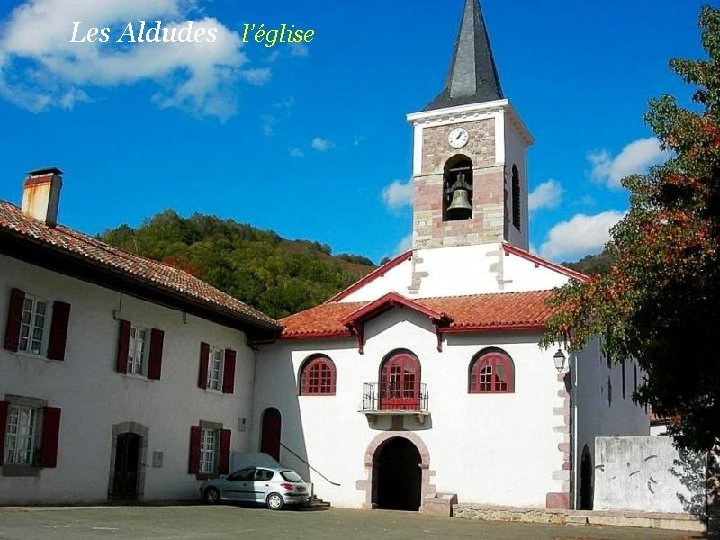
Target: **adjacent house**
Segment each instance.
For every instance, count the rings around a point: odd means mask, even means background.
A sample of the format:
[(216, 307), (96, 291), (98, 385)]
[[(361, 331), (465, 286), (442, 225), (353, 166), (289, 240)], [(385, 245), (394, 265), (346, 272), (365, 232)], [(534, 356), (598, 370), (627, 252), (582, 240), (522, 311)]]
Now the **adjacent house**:
[(197, 497), (198, 478), (228, 471), (231, 452), (246, 452), (252, 445), (245, 424), (252, 413), (255, 355), (248, 343), (275, 337), (280, 327), (274, 320), (180, 270), (117, 249), (88, 236), (57, 224), (57, 211), (62, 178), (58, 168), (31, 172), (24, 183), (22, 208), (0, 201), (0, 328), (5, 330), (0, 356), (0, 443), (0, 504), (92, 502), (120, 499), (151, 500)]

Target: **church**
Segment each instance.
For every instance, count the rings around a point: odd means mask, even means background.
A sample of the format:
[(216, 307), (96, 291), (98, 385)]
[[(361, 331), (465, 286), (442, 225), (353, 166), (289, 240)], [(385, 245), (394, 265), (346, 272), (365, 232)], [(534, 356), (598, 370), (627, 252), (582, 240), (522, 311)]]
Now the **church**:
[(572, 357), (561, 349), (544, 350), (537, 346), (551, 312), (546, 303), (555, 287), (588, 277), (528, 253), (528, 213), (527, 150), (534, 140), (516, 110), (503, 94), (479, 0), (466, 0), (445, 87), (422, 111), (407, 116), (414, 134), (413, 157), (414, 210), (412, 248), (319, 306), (283, 319), (283, 334), (277, 342), (259, 348), (255, 392), (256, 437), (263, 450), (282, 462), (309, 473), (318, 494), (342, 507), (418, 509), (441, 493), (465, 502), (547, 508), (587, 507), (591, 496), (594, 438), (600, 435), (648, 434), (647, 414), (630, 400), (640, 376), (637, 365), (611, 365), (600, 354), (598, 343)]
[(423, 510), (440, 501), (542, 508), (588, 508), (592, 503), (595, 436), (649, 434), (648, 417), (630, 398), (644, 374), (632, 362), (613, 366), (600, 354), (599, 342), (572, 356), (559, 345), (547, 351), (537, 346), (552, 310), (546, 303), (557, 286), (587, 277), (528, 252), (528, 148), (534, 140), (502, 89), (478, 0), (466, 0), (445, 86), (424, 110), (407, 116), (413, 130), (413, 247), (318, 306), (277, 321), (179, 269), (123, 251), (57, 223), (63, 171), (55, 167), (32, 171), (24, 180), (22, 206), (0, 200), (0, 330), (4, 330), (0, 359), (0, 504), (67, 504), (198, 499), (201, 481), (229, 472), (264, 454), (301, 473), (318, 496), (339, 507)]

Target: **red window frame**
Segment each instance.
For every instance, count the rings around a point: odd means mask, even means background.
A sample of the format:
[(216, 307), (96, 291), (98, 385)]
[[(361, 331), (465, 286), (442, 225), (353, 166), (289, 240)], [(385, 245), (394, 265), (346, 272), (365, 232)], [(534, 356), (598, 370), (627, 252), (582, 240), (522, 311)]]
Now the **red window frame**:
[(469, 393), (514, 393), (515, 389), (515, 384), (514, 364), (511, 358), (507, 354), (499, 352), (488, 352), (477, 356), (471, 364), (469, 382)]
[(300, 383), (300, 395), (336, 395), (336, 367), (330, 358), (326, 356), (317, 356), (306, 360), (301, 369)]

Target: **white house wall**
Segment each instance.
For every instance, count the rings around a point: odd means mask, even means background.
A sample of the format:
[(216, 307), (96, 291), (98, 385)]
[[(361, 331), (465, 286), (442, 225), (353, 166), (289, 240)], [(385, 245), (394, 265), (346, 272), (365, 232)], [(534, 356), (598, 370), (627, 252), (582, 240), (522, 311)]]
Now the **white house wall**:
[[(449, 247), (418, 250), (412, 254), (415, 260), (406, 261), (393, 268), (386, 274), (366, 284), (341, 300), (345, 302), (372, 301), (389, 292), (395, 292), (413, 298), (424, 298), (505, 292), (522, 292), (552, 289), (564, 285), (568, 280), (568, 276), (555, 270), (513, 254), (507, 254), (499, 243), (471, 246)], [(426, 273), (422, 279), (420, 288), (417, 294), (409, 295), (407, 290), (412, 278), (413, 264), (416, 271)]]
[[(544, 507), (547, 492), (562, 492), (563, 478), (553, 471), (562, 469), (563, 457), (559, 448), (564, 436), (551, 428), (559, 422), (554, 412), (563, 405), (551, 354), (537, 348), (538, 334), (516, 333), (461, 335), (448, 336), (443, 352), (437, 352), (434, 328), (426, 317), (405, 309), (393, 309), (365, 325), (365, 353), (360, 356), (354, 339), (306, 341), (283, 341), (263, 348), (259, 351), (256, 385), (255, 427), (265, 408), (277, 407), (283, 415), (282, 441), (328, 478), (342, 486), (331, 485), (314, 472), (308, 470), (318, 495), (342, 507), (360, 507), (367, 502), (365, 492), (359, 488), (368, 477), (365, 456), (372, 439), (390, 429), (390, 418), (382, 418), (373, 427), (360, 411), (364, 382), (376, 382), (383, 357), (396, 348), (406, 348), (417, 354), (421, 365), (421, 377), (428, 387), (430, 416), (423, 425), (412, 419), (405, 419), (405, 428), (422, 440), (429, 453), (430, 482), (436, 491), (458, 493), (459, 501)], [(515, 362), (517, 392), (509, 394), (468, 394), (468, 369), (472, 356), (485, 346), (498, 346), (507, 351)], [(315, 352), (327, 354), (337, 367), (337, 391), (335, 396), (297, 396), (297, 378), (302, 361)], [(284, 450), (280, 462), (303, 470), (302, 464)]]
[[(247, 347), (243, 333), (188, 315), (185, 323), (181, 312), (123, 295), (120, 316), (140, 326), (163, 329), (165, 333), (161, 381), (116, 373), (119, 322), (113, 319), (113, 310), (119, 309), (121, 300), (119, 293), (0, 255), (0, 330), (5, 328), (11, 287), (15, 287), (51, 301), (60, 300), (71, 303), (65, 362), (61, 362), (0, 350), (0, 399), (9, 394), (47, 400), (49, 406), (61, 408), (58, 463), (56, 468), (42, 468), (37, 476), (10, 477), (0, 476), (0, 504), (98, 502), (108, 500), (113, 425), (134, 421), (148, 429), (144, 489), (144, 500), (161, 499), (198, 498), (199, 481), (188, 472), (190, 427), (202, 420), (220, 423), (231, 430), (231, 449), (235, 452), (247, 450), (249, 433), (238, 431), (238, 418), (251, 417), (255, 354)], [(234, 395), (202, 390), (197, 385), (201, 341), (238, 351)], [(152, 467), (153, 452), (163, 452), (163, 467)]]

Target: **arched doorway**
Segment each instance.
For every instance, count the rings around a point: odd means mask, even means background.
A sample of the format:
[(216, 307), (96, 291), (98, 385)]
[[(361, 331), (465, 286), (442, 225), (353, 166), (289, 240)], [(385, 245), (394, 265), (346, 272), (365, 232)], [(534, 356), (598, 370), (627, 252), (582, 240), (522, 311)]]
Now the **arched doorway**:
[(380, 378), (380, 410), (420, 410), (420, 364), (416, 356), (408, 352), (397, 352), (388, 357), (381, 367)]
[(279, 462), (280, 454), (281, 435), (282, 427), (282, 419), (280, 411), (275, 408), (266, 408), (262, 417), (262, 427), (260, 451), (269, 455)]
[(580, 470), (580, 495), (579, 508), (583, 510), (592, 510), (593, 504), (593, 474), (592, 459), (587, 445), (585, 445), (582, 452)]
[(389, 439), (376, 450), (373, 461), (373, 481), (377, 484), (372, 488), (376, 498), (375, 503), (378, 508), (388, 509), (417, 511), (421, 504), (421, 485), (422, 481), (420, 465), (421, 457), (418, 448), (410, 441), (402, 436)]

